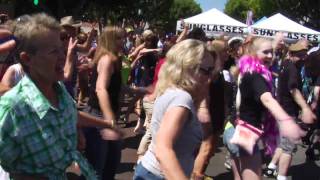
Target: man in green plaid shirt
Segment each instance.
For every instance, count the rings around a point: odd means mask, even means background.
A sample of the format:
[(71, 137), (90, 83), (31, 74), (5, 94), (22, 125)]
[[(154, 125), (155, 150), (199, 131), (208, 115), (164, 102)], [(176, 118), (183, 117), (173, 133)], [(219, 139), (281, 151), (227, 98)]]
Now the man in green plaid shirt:
[[(14, 34), (18, 39), (16, 48), (19, 53), (19, 60), (26, 74), (24, 78), (12, 89), (0, 97), (0, 164), (10, 175), (14, 179), (60, 179), (67, 179), (65, 172), (68, 167), (79, 167), (81, 173), (86, 179), (91, 180), (97, 179), (94, 170), (76, 149), (77, 143), (77, 118), (86, 125), (90, 125), (87, 120), (91, 118), (81, 113), (78, 114), (74, 101), (67, 92), (64, 86), (60, 81), (63, 80), (65, 57), (60, 39), (60, 27), (58, 22), (54, 19), (44, 14), (36, 14), (29, 17), (27, 21), (16, 22), (24, 25), (16, 28)], [(101, 125), (105, 127), (111, 126), (111, 122), (105, 122)]]

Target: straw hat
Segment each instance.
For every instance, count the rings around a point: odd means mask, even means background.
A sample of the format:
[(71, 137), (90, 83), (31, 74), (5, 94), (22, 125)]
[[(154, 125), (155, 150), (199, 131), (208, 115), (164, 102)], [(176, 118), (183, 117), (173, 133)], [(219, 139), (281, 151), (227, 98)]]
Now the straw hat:
[(296, 52), (304, 50), (308, 50), (308, 43), (306, 43), (302, 40), (299, 40), (298, 42), (289, 46), (289, 51), (292, 52)]
[(60, 24), (63, 28), (63, 26), (76, 27), (74, 28), (80, 27), (82, 23), (80, 22), (82, 21), (75, 21), (72, 16), (66, 16), (60, 19)]

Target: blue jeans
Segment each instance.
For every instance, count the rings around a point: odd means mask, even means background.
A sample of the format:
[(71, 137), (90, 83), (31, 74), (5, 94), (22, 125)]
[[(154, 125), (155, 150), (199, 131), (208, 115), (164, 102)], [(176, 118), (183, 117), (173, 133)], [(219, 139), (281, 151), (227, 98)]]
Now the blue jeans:
[(226, 129), (223, 134), (223, 142), (226, 146), (232, 157), (239, 157), (240, 155), (239, 151), (239, 147), (237, 145), (230, 143), (230, 139), (232, 138), (234, 133), (235, 133), (235, 128), (233, 127), (229, 127), (231, 128)]
[(164, 180), (164, 178), (157, 176), (152, 173), (145, 168), (143, 167), (141, 163), (139, 163), (136, 168), (135, 171), (133, 178), (133, 180)]
[[(223, 143), (226, 145), (227, 149), (230, 153), (232, 157), (249, 156), (249, 154), (242, 148), (237, 145), (230, 143), (231, 137), (232, 139), (234, 132), (235, 134), (235, 128), (233, 127), (229, 127), (231, 128), (226, 129), (223, 134)], [(259, 149), (257, 143), (254, 147), (254, 152), (253, 154), (259, 153)]]

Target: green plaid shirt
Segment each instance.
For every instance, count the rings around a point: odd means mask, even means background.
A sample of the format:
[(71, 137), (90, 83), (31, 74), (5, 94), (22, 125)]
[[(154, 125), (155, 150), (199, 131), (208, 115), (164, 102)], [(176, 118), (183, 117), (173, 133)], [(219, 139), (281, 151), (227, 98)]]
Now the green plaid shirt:
[(43, 95), (28, 76), (25, 76), (16, 86), (1, 97), (0, 98), (0, 164), (6, 171), (14, 173), (39, 174), (47, 176), (51, 180), (60, 180), (66, 179), (65, 170), (73, 162), (77, 162), (81, 169), (82, 174), (89, 180), (97, 178), (92, 168), (76, 149), (77, 141), (76, 123), (77, 121), (77, 112), (75, 104), (73, 100), (69, 95), (61, 82), (56, 83), (56, 90), (58, 94), (59, 103), (57, 108), (53, 107)]

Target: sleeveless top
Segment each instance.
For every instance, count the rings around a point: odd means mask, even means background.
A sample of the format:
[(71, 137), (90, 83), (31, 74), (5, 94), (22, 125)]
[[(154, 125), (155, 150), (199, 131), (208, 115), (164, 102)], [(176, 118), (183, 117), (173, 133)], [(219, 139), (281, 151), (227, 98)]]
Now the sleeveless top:
[[(121, 77), (121, 60), (117, 61), (118, 62), (113, 63), (114, 68), (114, 72), (113, 73), (110, 80), (109, 87), (107, 87), (107, 89), (109, 96), (112, 110), (116, 115), (119, 109), (119, 97), (121, 89), (122, 78)], [(96, 109), (101, 111), (99, 104), (99, 101), (96, 92), (96, 83), (98, 75), (97, 69), (97, 65), (95, 65), (90, 81), (90, 92), (88, 104), (91, 108)]]

